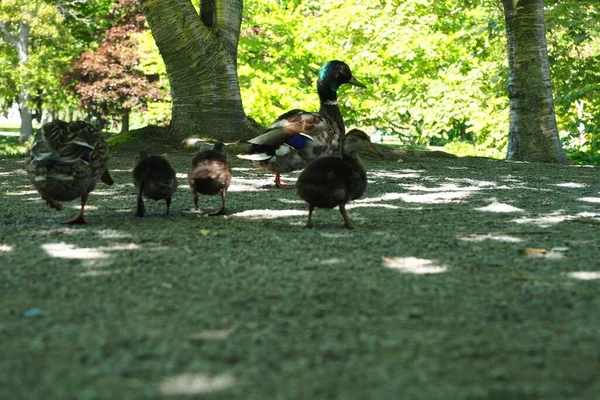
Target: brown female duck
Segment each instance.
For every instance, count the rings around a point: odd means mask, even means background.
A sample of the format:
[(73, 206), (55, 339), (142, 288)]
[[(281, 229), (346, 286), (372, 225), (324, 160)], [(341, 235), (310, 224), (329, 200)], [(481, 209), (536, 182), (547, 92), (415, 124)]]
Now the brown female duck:
[(60, 120), (55, 120), (44, 125), (36, 132), (26, 169), (34, 186), (48, 205), (57, 210), (61, 210), (62, 206), (58, 201), (70, 201), (81, 197), (81, 208), (76, 217), (64, 222), (68, 224), (85, 224), (84, 209), (90, 192), (94, 190), (96, 183), (99, 179), (110, 186), (114, 183), (107, 169), (108, 159), (108, 149), (100, 132), (93, 126), (83, 121), (67, 122)]

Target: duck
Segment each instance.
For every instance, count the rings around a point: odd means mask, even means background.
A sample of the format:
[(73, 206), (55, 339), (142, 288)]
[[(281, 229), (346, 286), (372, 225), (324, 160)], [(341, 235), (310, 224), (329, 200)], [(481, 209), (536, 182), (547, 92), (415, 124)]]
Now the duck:
[(366, 152), (382, 157), (381, 153), (371, 142), (369, 137), (364, 131), (357, 129), (352, 129), (344, 137), (341, 155), (326, 156), (313, 161), (304, 169), (298, 178), (296, 185), (297, 195), (308, 203), (309, 211), (306, 228), (313, 228), (312, 215), (315, 207), (330, 209), (338, 207), (344, 221), (344, 227), (351, 230), (356, 228), (350, 220), (346, 210), (346, 204), (351, 201), (360, 198), (365, 191), (367, 184), (366, 170), (358, 154)]
[(232, 179), (232, 171), (231, 166), (227, 159), (224, 149), (224, 142), (218, 141), (214, 144), (212, 149), (202, 150), (195, 155), (192, 161), (192, 167), (188, 174), (188, 182), (193, 194), (195, 209), (198, 210), (199, 194), (207, 195), (211, 196), (221, 194), (221, 206), (218, 210), (207, 214), (212, 216), (219, 215), (227, 215), (225, 207), (227, 192)]
[(143, 217), (145, 214), (145, 208), (143, 198), (166, 201), (166, 209), (165, 216), (169, 215), (171, 201), (173, 194), (176, 190), (177, 186), (176, 174), (167, 159), (162, 156), (156, 155), (149, 155), (146, 151), (139, 152), (138, 162), (133, 171), (133, 177), (134, 185), (137, 191), (137, 202), (136, 217)]
[(110, 186), (114, 183), (108, 169), (109, 151), (101, 132), (94, 126), (84, 121), (67, 122), (57, 119), (44, 125), (36, 131), (27, 162), (26, 170), (33, 185), (47, 204), (51, 207), (60, 211), (63, 207), (60, 201), (70, 201), (81, 197), (81, 207), (79, 213), (73, 218), (62, 223), (67, 224), (85, 224), (84, 211), (89, 195), (94, 190), (98, 179)]
[(268, 169), (275, 173), (275, 185), (280, 188), (293, 188), (294, 185), (282, 184), (280, 174), (302, 169), (312, 160), (338, 152), (341, 139), (345, 133), (344, 123), (337, 99), (337, 91), (340, 86), (348, 84), (363, 88), (367, 87), (353, 76), (349, 66), (341, 61), (333, 60), (324, 64), (318, 73), (317, 90), (320, 101), (320, 112), (309, 112), (299, 109), (293, 109), (281, 115), (260, 135), (247, 141), (252, 145), (249, 150), (236, 156), (240, 158), (252, 161), (256, 166)]

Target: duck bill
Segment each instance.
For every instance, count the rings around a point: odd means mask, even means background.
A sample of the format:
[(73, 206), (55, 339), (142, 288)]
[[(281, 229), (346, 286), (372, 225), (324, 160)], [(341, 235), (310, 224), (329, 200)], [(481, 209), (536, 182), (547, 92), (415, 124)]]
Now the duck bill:
[(368, 87), (359, 81), (354, 77), (352, 77), (350, 81), (347, 83), (358, 87), (364, 88), (366, 88)]
[(382, 158), (385, 156), (383, 154), (375, 145), (371, 144), (370, 145), (368, 149), (368, 153), (379, 157)]

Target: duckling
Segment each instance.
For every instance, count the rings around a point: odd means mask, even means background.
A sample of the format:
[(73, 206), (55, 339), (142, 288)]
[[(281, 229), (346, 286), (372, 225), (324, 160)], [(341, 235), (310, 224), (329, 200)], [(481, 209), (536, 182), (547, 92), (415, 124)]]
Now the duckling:
[(188, 181), (194, 196), (195, 209), (198, 210), (199, 193), (205, 195), (211, 196), (220, 193), (222, 202), (219, 210), (210, 213), (207, 215), (226, 215), (225, 205), (227, 190), (231, 182), (232, 176), (231, 167), (227, 159), (224, 149), (224, 144), (220, 141), (215, 143), (212, 149), (208, 150), (202, 150), (195, 155), (192, 162), (192, 167), (188, 174)]
[(145, 212), (143, 197), (155, 200), (160, 200), (164, 199), (166, 202), (166, 211), (165, 215), (168, 217), (172, 196), (177, 187), (176, 173), (168, 162), (164, 157), (156, 155), (149, 156), (147, 152), (140, 152), (138, 162), (133, 171), (133, 175), (134, 185), (138, 192), (136, 216), (143, 217)]
[(309, 213), (306, 228), (313, 228), (312, 215), (315, 207), (331, 209), (338, 206), (344, 220), (344, 226), (351, 230), (355, 228), (348, 216), (345, 207), (348, 202), (360, 198), (363, 194), (367, 185), (367, 177), (365, 168), (358, 155), (359, 152), (367, 152), (382, 156), (378, 149), (370, 141), (369, 136), (362, 131), (354, 128), (346, 135), (342, 145), (342, 156), (330, 156), (319, 158), (308, 165), (300, 175), (296, 184), (298, 195), (309, 204)]
[(317, 90), (320, 101), (320, 109), (317, 113), (296, 109), (286, 112), (270, 125), (264, 133), (248, 141), (252, 145), (250, 150), (237, 156), (251, 161), (258, 166), (275, 172), (275, 183), (278, 188), (293, 188), (294, 186), (281, 183), (279, 174), (301, 169), (314, 159), (339, 152), (339, 144), (345, 133), (344, 123), (337, 99), (337, 89), (345, 83), (363, 88), (367, 88), (353, 76), (348, 65), (338, 60), (332, 60), (323, 65), (318, 75)]
[(58, 201), (69, 201), (81, 197), (81, 207), (77, 216), (62, 223), (69, 224), (86, 224), (84, 217), (84, 209), (90, 192), (94, 191), (96, 183), (99, 179), (108, 185), (114, 184), (108, 170), (108, 149), (100, 131), (93, 126), (83, 121), (66, 122), (61, 120), (55, 120), (44, 125), (36, 132), (26, 169), (34, 186), (49, 206), (57, 210), (61, 210), (62, 206)]

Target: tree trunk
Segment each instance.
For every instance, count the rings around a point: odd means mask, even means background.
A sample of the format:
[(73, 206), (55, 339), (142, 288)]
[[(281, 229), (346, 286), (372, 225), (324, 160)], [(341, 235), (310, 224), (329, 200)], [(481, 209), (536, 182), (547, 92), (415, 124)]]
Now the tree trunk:
[[(33, 128), (32, 124), (33, 118), (33, 114), (28, 104), (31, 99), (30, 95), (26, 88), (22, 87), (17, 98), (17, 103), (21, 119), (20, 134), (20, 139), (22, 142), (27, 140), (33, 133)], [(22, 71), (26, 71), (26, 65), (29, 60), (28, 48), (30, 31), (30, 26), (28, 22), (20, 22), (18, 37), (10, 37), (12, 44), (17, 48), (19, 63), (19, 67)], [(28, 82), (28, 78), (24, 77), (23, 82)]]
[(129, 131), (130, 115), (130, 110), (124, 110), (123, 113), (122, 117), (122, 121), (121, 132), (127, 132)]
[(510, 160), (562, 163), (569, 163), (559, 139), (555, 115), (545, 33), (543, 0), (503, 0), (506, 25), (509, 74), (508, 86), (510, 105), (508, 156)]
[(237, 49), (240, 30), (243, 0), (202, 0), (199, 16), (189, 0), (141, 0), (145, 15), (157, 45), (165, 63), (170, 82), (173, 101), (171, 129), (179, 140), (192, 136), (217, 138), (223, 140), (243, 139), (255, 133), (255, 129), (245, 115), (240, 94), (237, 72)]

